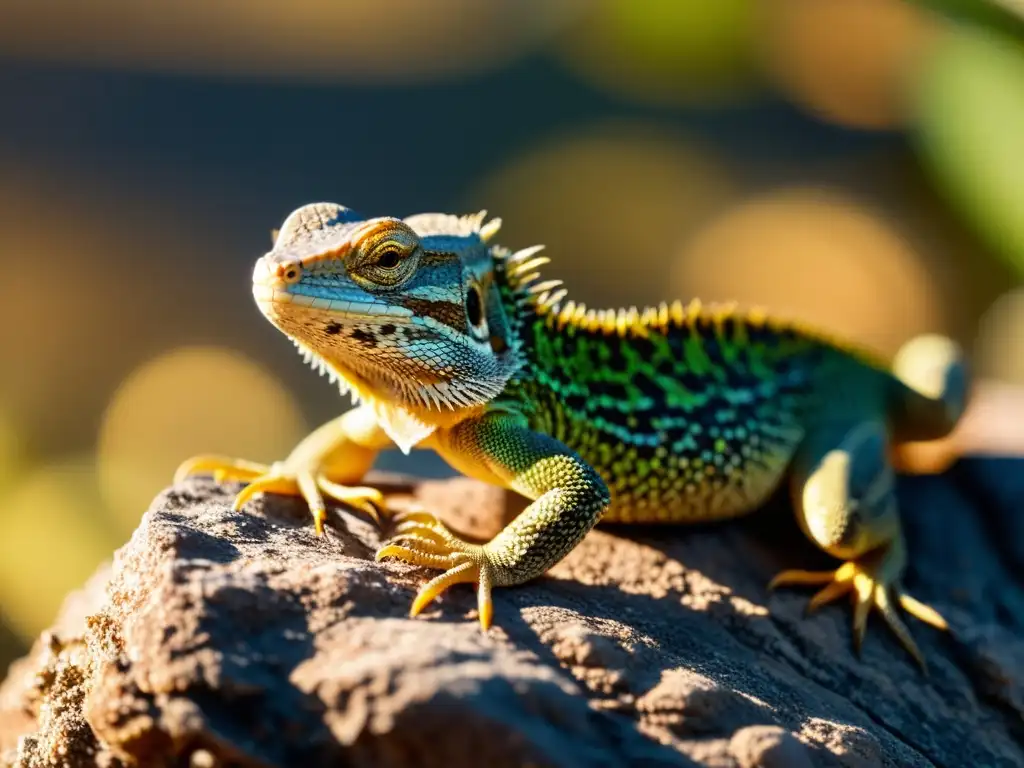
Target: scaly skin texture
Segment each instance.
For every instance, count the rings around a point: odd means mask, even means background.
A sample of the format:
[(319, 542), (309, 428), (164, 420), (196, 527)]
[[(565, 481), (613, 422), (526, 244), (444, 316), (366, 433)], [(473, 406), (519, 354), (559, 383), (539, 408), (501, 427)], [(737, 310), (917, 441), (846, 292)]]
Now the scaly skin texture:
[(869, 610), (875, 607), (923, 669), (926, 664), (894, 605), (939, 628), (946, 628), (941, 615), (901, 590), (905, 556), (889, 456), (893, 444), (937, 438), (950, 432), (965, 407), (968, 377), (957, 346), (940, 336), (912, 339), (891, 363), (813, 330), (728, 306), (704, 308), (697, 302), (638, 310), (593, 310), (566, 300), (558, 281), (541, 280), (539, 247), (512, 253), (491, 242), (501, 222), (478, 215), (458, 217), (441, 214), (365, 219), (339, 205), (320, 202), (294, 210), (253, 272), (253, 292), (262, 313), (297, 345), (307, 359), (362, 404), (311, 433), (287, 458), (270, 466), (222, 456), (198, 456), (182, 464), (176, 478), (210, 470), (218, 480), (245, 480), (236, 508), (260, 491), (301, 495), (310, 506), (318, 533), (322, 533), (327, 498), (358, 506), (376, 518), (382, 495), (372, 488), (356, 486), (383, 447), (432, 448), (462, 473), (514, 490), (533, 500), (527, 510), (484, 546), (462, 541), (426, 510), (395, 516), (394, 537), (376, 554), (444, 571), (422, 587), (411, 608), (413, 616), (454, 583), (476, 583), (482, 628), (492, 624), (492, 588), (528, 582), (558, 562), (600, 521), (681, 523), (732, 517), (754, 511), (782, 482), (789, 485), (799, 527), (821, 549), (845, 563), (829, 572), (785, 571), (770, 585), (817, 584), (812, 609), (852, 591), (854, 599), (854, 636), (859, 649)]

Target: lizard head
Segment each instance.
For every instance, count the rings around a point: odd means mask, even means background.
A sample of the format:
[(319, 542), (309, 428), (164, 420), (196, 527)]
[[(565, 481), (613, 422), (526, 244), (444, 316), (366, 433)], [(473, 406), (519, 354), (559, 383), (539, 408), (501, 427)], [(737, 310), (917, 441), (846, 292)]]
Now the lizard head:
[(389, 217), (363, 218), (339, 204), (316, 203), (292, 211), (276, 235), (273, 248), (255, 263), (252, 292), (262, 313), (297, 345), (309, 362), (338, 381), (343, 389), (373, 406), (384, 429), (406, 451), (439, 426), (453, 423), (498, 396), (518, 366), (509, 324), (501, 303), (487, 240), (498, 230), (500, 219), (484, 223), (484, 213), (471, 216), (423, 214), (403, 219)]

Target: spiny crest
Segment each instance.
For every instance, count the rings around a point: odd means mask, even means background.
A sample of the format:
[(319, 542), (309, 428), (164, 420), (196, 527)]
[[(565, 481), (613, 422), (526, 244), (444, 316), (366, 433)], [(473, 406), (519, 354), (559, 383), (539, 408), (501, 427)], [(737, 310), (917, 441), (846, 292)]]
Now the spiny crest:
[[(568, 293), (560, 279), (541, 280), (540, 268), (551, 262), (548, 257), (536, 255), (543, 249), (544, 245), (536, 245), (513, 252), (495, 247), (496, 256), (504, 261), (506, 275), (510, 286), (520, 299), (520, 306), (527, 305), (546, 318), (549, 324), (561, 329), (570, 324), (585, 330), (624, 336), (628, 333), (645, 337), (650, 329), (667, 330), (671, 324), (679, 326), (693, 322), (702, 314), (702, 303), (695, 299), (687, 307), (678, 301), (672, 304), (663, 303), (656, 307), (645, 308), (642, 312), (635, 307), (614, 309), (588, 309), (585, 304), (570, 300), (562, 303)], [(713, 316), (726, 317), (735, 311), (735, 304), (717, 306)], [(766, 314), (754, 312), (749, 316), (752, 323), (766, 321)]]
[(549, 257), (536, 255), (546, 246), (536, 245), (513, 252), (503, 249), (495, 249), (495, 257), (503, 259), (506, 274), (510, 287), (522, 299), (521, 304), (530, 304), (539, 311), (547, 311), (558, 306), (567, 293), (561, 280), (541, 280), (540, 268), (550, 262)]
[[(512, 252), (495, 247), (495, 255), (504, 261), (506, 277), (512, 290), (519, 298), (519, 306), (528, 306), (560, 329), (570, 324), (589, 330), (618, 334), (624, 336), (628, 331), (645, 337), (648, 328), (658, 325), (660, 319), (664, 317), (665, 325), (674, 314), (668, 305), (644, 310), (642, 316), (638, 308), (594, 310), (570, 300), (562, 304), (568, 293), (560, 279), (542, 279), (540, 268), (551, 262), (548, 257), (536, 255), (543, 250), (544, 245), (536, 245)], [(685, 315), (681, 305), (677, 302), (676, 314)], [(699, 313), (698, 301), (695, 306)]]
[(463, 237), (475, 234), (486, 244), (500, 229), (502, 221), (499, 217), (486, 222), (487, 210), (482, 210), (477, 213), (459, 216), (451, 214), (439, 213), (430, 213), (418, 214), (408, 217), (404, 220), (419, 236), (442, 235), (450, 235)]
[(873, 365), (880, 363), (876, 355), (799, 321), (771, 316), (763, 307), (741, 308), (738, 302), (705, 303), (695, 298), (689, 301), (662, 302), (656, 306), (649, 306), (641, 310), (636, 307), (609, 309), (590, 309), (584, 304), (571, 301), (547, 308), (541, 312), (548, 327), (560, 330), (571, 326), (582, 330), (609, 335), (647, 337), (650, 332), (662, 334), (675, 330), (689, 329), (696, 334), (700, 327), (710, 327), (717, 336), (725, 336), (727, 323), (736, 342), (746, 344), (748, 332), (766, 330), (781, 337), (800, 337), (808, 341), (822, 343), (842, 349)]
[[(665, 332), (673, 328), (693, 327), (699, 319), (708, 319), (714, 324), (721, 324), (725, 319), (737, 317), (737, 303), (716, 304), (707, 307), (698, 299), (694, 299), (687, 304), (677, 301), (671, 303), (663, 302), (656, 306), (650, 306), (641, 310), (635, 307), (612, 309), (591, 309), (584, 304), (570, 301), (551, 308), (545, 315), (549, 325), (561, 329), (571, 324), (583, 330), (622, 336), (631, 335), (645, 337), (649, 331)], [(742, 317), (747, 325), (759, 326), (767, 322), (767, 314), (758, 310), (753, 310)]]
[(588, 308), (584, 303), (564, 300), (567, 293), (560, 280), (544, 280), (539, 269), (550, 262), (549, 257), (537, 255), (545, 246), (537, 245), (513, 252), (496, 246), (491, 249), (496, 258), (503, 260), (508, 283), (518, 299), (519, 306), (532, 308), (550, 327), (559, 330), (569, 327), (609, 335), (645, 337), (652, 331), (662, 333), (681, 328), (697, 329), (698, 324), (708, 323), (721, 335), (726, 321), (732, 321), (733, 331), (742, 343), (748, 330), (767, 330), (782, 336), (797, 336), (840, 349), (875, 367), (887, 367), (888, 363), (873, 352), (797, 320), (773, 317), (762, 307), (741, 308), (737, 302), (720, 302), (705, 304), (699, 300), (666, 302), (640, 310), (636, 307), (599, 309)]

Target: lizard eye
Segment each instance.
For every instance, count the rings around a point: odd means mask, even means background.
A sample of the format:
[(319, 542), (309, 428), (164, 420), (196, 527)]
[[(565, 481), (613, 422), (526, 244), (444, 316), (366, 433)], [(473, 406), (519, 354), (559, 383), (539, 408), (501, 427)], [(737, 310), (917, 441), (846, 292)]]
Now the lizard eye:
[(396, 247), (392, 246), (388, 246), (381, 250), (377, 258), (377, 266), (384, 269), (393, 269), (397, 267), (402, 257), (402, 255)]
[(298, 281), (301, 276), (302, 270), (300, 265), (293, 263), (282, 265), (279, 274), (284, 281), (289, 284), (293, 284)]
[(349, 273), (360, 285), (369, 290), (393, 290), (403, 284), (415, 273), (422, 251), (417, 235), (403, 223), (389, 220), (381, 224), (362, 238), (348, 260)]

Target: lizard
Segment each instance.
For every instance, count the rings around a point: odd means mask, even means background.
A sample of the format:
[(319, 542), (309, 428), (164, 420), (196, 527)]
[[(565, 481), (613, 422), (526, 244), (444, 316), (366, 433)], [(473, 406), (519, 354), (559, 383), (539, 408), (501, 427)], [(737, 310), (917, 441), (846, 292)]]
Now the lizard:
[(195, 456), (179, 465), (174, 481), (205, 472), (219, 482), (243, 482), (232, 506), (237, 510), (260, 492), (300, 496), (310, 508), (316, 534), (323, 536), (327, 498), (363, 510), (377, 520), (384, 496), (361, 482), (382, 449), (433, 449), (459, 473), (523, 494), (530, 504), (486, 544), (464, 541), (427, 509), (397, 512), (391, 536), (374, 555), (442, 571), (419, 588), (409, 611), (414, 617), (454, 584), (476, 584), (478, 621), (485, 632), (493, 625), (493, 589), (529, 583), (573, 550), (598, 522), (681, 523), (730, 519), (753, 512), (786, 483), (799, 528), (816, 546), (842, 563), (828, 571), (783, 570), (767, 587), (816, 585), (808, 610), (851, 596), (853, 646), (860, 651), (869, 614), (874, 608), (925, 673), (926, 661), (897, 608), (940, 630), (949, 629), (943, 615), (902, 588), (907, 556), (896, 500), (893, 450), (908, 442), (937, 439), (951, 432), (968, 404), (971, 379), (961, 348), (946, 336), (925, 333), (906, 342), (892, 359), (799, 322), (731, 303), (672, 302), (646, 308), (593, 309), (567, 298), (562, 282), (541, 275), (548, 258), (538, 245), (514, 251), (495, 242), (501, 219), (444, 213), (367, 217), (337, 203), (312, 203), (293, 210), (273, 236), (273, 248), (255, 262), (251, 288), (260, 313), (357, 404), (305, 437), (286, 458), (269, 465), (212, 453)]

